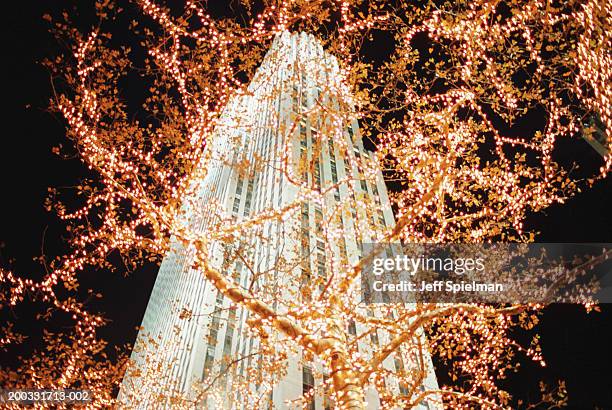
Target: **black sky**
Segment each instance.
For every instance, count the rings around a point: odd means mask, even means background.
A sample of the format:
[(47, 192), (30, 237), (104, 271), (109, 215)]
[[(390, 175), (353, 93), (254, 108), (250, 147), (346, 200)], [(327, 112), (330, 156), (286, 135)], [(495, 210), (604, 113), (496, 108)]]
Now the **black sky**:
[[(53, 54), (58, 45), (47, 32), (47, 25), (40, 17), (52, 8), (59, 9), (66, 6), (64, 1), (48, 2), (29, 0), (5, 4), (2, 22), (3, 38), (4, 99), (2, 143), (0, 150), (0, 173), (2, 184), (0, 199), (0, 266), (11, 267), (21, 275), (36, 275), (42, 267), (31, 259), (43, 252), (54, 255), (63, 252), (61, 241), (62, 229), (55, 217), (42, 209), (48, 186), (76, 185), (84, 172), (78, 161), (60, 159), (51, 153), (51, 148), (64, 140), (64, 124), (45, 110), (51, 90), (48, 74), (38, 61)], [(570, 305), (556, 305), (547, 309), (539, 328), (547, 369), (534, 367), (509, 380), (508, 384), (519, 397), (535, 399), (535, 383), (542, 378), (548, 381), (564, 378), (568, 384), (571, 408), (593, 408), (612, 409), (612, 351), (611, 346), (612, 306), (602, 305), (602, 313), (585, 314), (584, 310)], [(544, 213), (530, 218), (529, 225), (539, 232), (538, 242), (612, 242), (610, 179), (598, 184), (591, 190), (578, 195), (562, 206), (553, 206)], [(124, 279), (120, 272), (90, 272), (87, 281), (105, 296), (97, 307), (112, 321), (103, 331), (103, 336), (113, 344), (133, 343), (155, 278), (156, 266), (146, 266)], [(566, 157), (596, 162), (597, 157), (586, 143), (575, 142), (566, 148)], [(28, 312), (2, 312), (2, 320), (17, 320), (18, 327), (26, 332), (39, 326)], [(1, 356), (0, 365), (15, 363), (15, 357)]]

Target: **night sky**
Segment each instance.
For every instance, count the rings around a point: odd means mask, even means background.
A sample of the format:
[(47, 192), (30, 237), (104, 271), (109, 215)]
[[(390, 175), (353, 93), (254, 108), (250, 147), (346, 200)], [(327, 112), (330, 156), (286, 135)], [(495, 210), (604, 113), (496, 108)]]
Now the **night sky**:
[[(41, 16), (49, 11), (49, 7), (65, 8), (65, 2), (29, 1), (11, 2), (5, 6), (2, 24), (3, 36), (4, 99), (2, 143), (0, 151), (0, 174), (2, 178), (0, 209), (0, 266), (11, 268), (19, 275), (39, 277), (42, 267), (31, 259), (44, 253), (54, 256), (65, 251), (61, 242), (62, 226), (55, 216), (44, 210), (43, 203), (48, 187), (75, 186), (85, 172), (78, 160), (63, 160), (51, 153), (51, 148), (64, 140), (64, 125), (60, 119), (45, 110), (51, 91), (48, 73), (38, 62), (58, 47)], [(537, 381), (543, 379), (549, 382), (564, 378), (568, 386), (571, 408), (590, 408), (612, 409), (612, 351), (611, 346), (612, 306), (603, 304), (601, 313), (585, 314), (583, 309), (570, 305), (555, 305), (547, 308), (538, 331), (542, 337), (543, 352), (548, 365), (545, 369), (527, 365), (525, 369), (506, 383), (511, 392), (524, 399), (536, 399)], [(537, 238), (541, 242), (612, 242), (610, 177), (589, 191), (579, 194), (564, 205), (550, 207), (545, 213), (531, 217), (527, 225), (540, 233)], [(86, 272), (83, 281), (105, 296), (94, 306), (112, 321), (101, 333), (112, 344), (133, 343), (153, 285), (157, 267), (152, 265), (143, 267), (126, 278), (120, 272)], [(565, 159), (579, 159), (582, 164), (599, 166), (597, 154), (583, 141), (573, 141), (560, 148)], [(35, 333), (39, 325), (28, 311), (2, 312), (2, 320), (9, 316), (25, 334)], [(0, 365), (15, 364), (15, 357), (2, 354)]]

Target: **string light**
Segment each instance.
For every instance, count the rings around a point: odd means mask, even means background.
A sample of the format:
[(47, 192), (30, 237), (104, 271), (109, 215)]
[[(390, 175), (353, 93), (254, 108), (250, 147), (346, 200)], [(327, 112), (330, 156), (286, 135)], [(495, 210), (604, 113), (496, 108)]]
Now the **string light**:
[[(583, 127), (566, 94), (569, 87), (581, 104), (602, 117), (610, 153), (610, 109), (609, 2), (589, 0), (575, 10), (555, 9), (543, 1), (527, 1), (503, 16), (494, 2), (474, 1), (465, 9), (416, 11), (406, 3), (393, 10), (377, 1), (366, 16), (350, 1), (337, 1), (330, 5), (285, 2), (267, 7), (244, 25), (212, 17), (197, 2), (187, 1), (185, 17), (177, 19), (151, 0), (140, 0), (140, 9), (162, 29), (154, 41), (147, 39), (151, 93), (148, 107), (156, 120), (146, 125), (129, 120), (116, 83), (129, 65), (129, 53), (109, 49), (102, 32), (94, 31), (77, 43), (68, 80), (76, 91), (60, 96), (57, 103), (82, 161), (98, 178), (87, 185), (85, 205), (74, 210), (57, 203), (58, 217), (74, 226), (70, 243), (74, 249), (39, 282), (0, 269), (0, 282), (10, 285), (2, 301), (13, 307), (29, 295), (48, 303), (74, 320), (72, 343), (49, 344), (64, 356), (53, 378), (41, 380), (33, 360), (27, 374), (37, 387), (68, 387), (85, 379), (98, 409), (117, 404), (111, 395), (124, 369), (120, 363), (96, 366), (94, 360), (106, 346), (96, 333), (105, 321), (74, 298), (60, 296), (59, 287), (75, 291), (81, 271), (93, 267), (109, 268), (108, 257), (114, 252), (139, 260), (169, 252), (171, 237), (186, 250), (190, 264), (236, 307), (249, 313), (249, 334), (258, 340), (260, 351), (243, 376), (233, 372), (232, 393), (256, 407), (263, 407), (261, 389), (269, 391), (284, 375), (287, 357), (300, 354), (315, 371), (316, 385), (292, 404), (304, 407), (317, 395), (328, 396), (338, 408), (365, 408), (365, 386), (373, 386), (379, 393), (381, 410), (413, 406), (425, 400), (438, 405), (443, 400), (454, 408), (497, 407), (509, 404), (497, 383), (512, 367), (513, 355), (518, 352), (542, 365), (546, 365), (537, 339), (526, 349), (511, 339), (513, 328), (533, 326), (540, 304), (503, 307), (480, 304), (390, 304), (367, 308), (359, 305), (361, 263), (341, 254), (338, 245), (348, 237), (369, 238), (374, 242), (401, 240), (410, 243), (529, 241), (534, 238), (522, 227), (527, 214), (564, 200), (577, 187), (552, 157), (560, 139), (576, 135)], [(256, 129), (247, 111), (241, 119), (228, 118), (226, 108), (254, 95), (241, 74), (252, 74), (263, 57), (261, 48), (285, 32), (323, 24), (329, 10), (321, 7), (332, 7), (339, 15), (334, 39), (325, 39), (338, 61), (338, 69), (328, 76), (322, 91), (333, 97), (338, 105), (318, 103), (304, 111), (284, 130), (278, 163), (262, 164), (244, 161), (248, 173), (260, 166), (276, 167), (298, 192), (290, 204), (266, 207), (240, 219), (233, 218), (217, 201), (197, 201), (205, 177), (218, 162), (239, 164), (234, 158), (218, 158), (214, 147), (228, 128)], [(320, 206), (328, 276), (299, 290), (278, 287), (271, 270), (262, 272), (262, 289), (246, 288), (211, 264), (215, 243), (234, 243), (243, 238), (273, 243), (265, 229), (274, 221), (298, 221), (304, 203)], [(139, 348), (149, 364), (143, 369), (128, 368), (141, 383), (132, 385), (132, 396), (158, 394), (160, 401), (185, 407), (209, 399), (221, 406), (227, 398), (212, 376), (195, 385), (192, 397), (166, 387), (164, 376), (173, 363), (160, 363), (161, 351), (173, 352), (173, 344), (160, 346), (153, 337)], [(359, 46), (374, 28), (396, 33), (396, 52), (378, 74), (362, 70)], [(421, 69), (447, 81), (440, 92), (420, 89), (413, 69), (415, 36), (423, 31), (447, 59)], [(394, 228), (372, 223), (381, 208), (381, 197), (363, 195), (358, 188), (359, 181), (375, 182), (381, 165), (403, 188), (389, 195), (397, 216)], [(465, 377), (469, 384), (421, 390), (430, 369), (424, 359), (428, 350), (451, 363), (452, 377)], [(536, 101), (546, 112), (546, 127), (536, 134), (516, 137), (501, 131), (500, 120), (511, 124)], [(303, 172), (313, 173), (321, 154), (334, 148), (348, 171), (335, 182), (328, 178), (319, 186), (302, 178)], [(304, 160), (296, 165), (291, 141), (302, 121), (318, 122), (320, 138)], [(344, 129), (358, 119), (363, 134), (376, 137), (377, 153), (358, 157)], [(559, 25), (582, 30), (572, 51), (547, 50), (547, 40), (556, 45), (554, 32)], [(300, 281), (290, 260), (282, 261), (287, 280)], [(176, 318), (196, 320), (186, 307), (176, 306)], [(526, 69), (529, 84), (522, 87), (513, 75)], [(329, 199), (341, 186), (349, 199), (341, 202)], [(0, 340), (0, 347), (20, 340), (8, 331)], [(608, 153), (598, 178), (605, 176), (612, 162)], [(401, 18), (412, 11), (416, 21), (406, 24)], [(402, 119), (389, 121), (388, 112), (395, 110)], [(396, 360), (407, 365), (383, 366), (383, 361)], [(352, 228), (341, 224), (354, 212)], [(356, 335), (348, 330), (349, 322), (357, 325)], [(315, 72), (316, 63), (299, 69)], [(426, 342), (422, 329), (430, 330)], [(161, 104), (162, 117), (154, 111)]]

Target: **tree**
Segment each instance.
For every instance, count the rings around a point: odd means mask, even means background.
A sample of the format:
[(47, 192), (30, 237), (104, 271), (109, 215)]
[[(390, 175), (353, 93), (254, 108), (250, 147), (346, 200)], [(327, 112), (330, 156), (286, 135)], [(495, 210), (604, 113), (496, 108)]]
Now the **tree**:
[[(321, 229), (328, 244), (344, 232), (333, 215), (357, 210), (358, 232), (380, 241), (478, 243), (492, 241), (530, 242), (535, 236), (522, 230), (525, 216), (562, 200), (580, 188), (568, 175), (569, 167), (554, 160), (558, 139), (576, 137), (590, 112), (600, 115), (610, 147), (610, 2), (592, 0), (559, 4), (535, 1), (430, 2), (421, 5), (353, 2), (332, 3), (298, 1), (241, 5), (244, 20), (212, 16), (196, 3), (188, 2), (181, 18), (149, 0), (136, 2), (146, 18), (130, 23), (130, 30), (140, 34), (147, 55), (136, 69), (134, 52), (104, 29), (119, 26), (123, 10), (110, 1), (95, 3), (102, 24), (82, 35), (70, 22), (56, 21), (54, 31), (73, 45), (71, 51), (48, 63), (58, 93), (52, 103), (65, 119), (73, 149), (95, 176), (82, 182), (77, 194), (84, 204), (74, 211), (57, 199), (49, 203), (71, 227), (73, 253), (57, 261), (42, 282), (34, 283), (3, 271), (2, 280), (10, 285), (5, 303), (16, 304), (29, 287), (34, 296), (72, 315), (75, 323), (72, 363), (79, 357), (92, 357), (102, 319), (89, 313), (76, 299), (59, 297), (55, 287), (76, 288), (83, 267), (109, 268), (111, 255), (119, 253), (130, 267), (168, 253), (172, 239), (188, 252), (194, 267), (237, 307), (250, 313), (249, 325), (261, 345), (261, 365), (237, 386), (244, 398), (253, 379), (264, 375), (271, 385), (282, 373), (283, 357), (301, 350), (307, 363), (318, 363), (331, 377), (315, 389), (328, 390), (337, 409), (364, 409), (364, 387), (371, 385), (379, 392), (382, 408), (411, 407), (423, 400), (444, 401), (453, 408), (509, 406), (511, 397), (494, 383), (512, 369), (517, 352), (542, 362), (537, 340), (527, 349), (511, 341), (511, 328), (532, 328), (542, 305), (430, 304), (391, 304), (369, 309), (358, 307), (358, 278), (369, 254), (353, 265), (340, 257), (328, 260), (326, 281), (308, 281), (302, 294), (282, 292), (268, 272), (251, 268), (269, 287), (242, 286), (209, 261), (215, 243), (234, 244), (239, 236), (268, 240), (262, 233), (265, 223), (298, 217), (304, 201), (323, 203), (325, 195), (344, 183), (354, 199), (335, 207), (322, 206)], [(292, 133), (304, 117), (319, 116), (327, 126), (320, 129), (322, 143), (296, 167), (284, 157), (283, 175), (301, 189), (297, 198), (282, 209), (266, 209), (239, 221), (226, 217), (214, 203), (194, 204), (198, 184), (217, 161), (232, 161), (247, 177), (261, 165), (241, 159), (213, 157), (215, 140), (225, 126), (253, 127), (225, 120), (221, 113), (238, 96), (249, 94), (247, 86), (275, 35), (286, 30), (312, 32), (337, 57), (341, 69), (336, 82), (321, 91), (333, 96), (341, 108), (333, 111), (321, 105), (301, 114), (285, 132)], [(360, 195), (351, 177), (319, 187), (300, 181), (300, 172), (316, 169), (317, 154), (330, 141), (346, 152), (346, 142), (334, 131), (359, 118), (363, 136), (373, 142), (385, 176), (399, 186), (390, 196), (396, 215), (395, 227), (371, 227), (369, 221), (381, 205)], [(451, 362), (450, 374), (466, 383), (437, 390), (419, 389), (427, 372), (423, 354), (427, 348)], [(136, 118), (123, 90), (126, 75), (137, 71), (149, 92)], [(534, 112), (547, 122), (530, 135), (514, 136), (513, 124)], [(388, 58), (373, 60), (363, 51), (382, 34), (394, 42)], [(377, 161), (344, 153), (345, 160), (361, 170), (364, 180), (373, 181)], [(192, 228), (186, 210), (201, 209), (210, 217), (203, 232)], [(228, 260), (249, 260), (249, 249), (227, 247)], [(76, 380), (75, 366), (67, 366), (58, 379)], [(612, 164), (608, 155), (595, 179), (604, 177)], [(391, 358), (418, 366), (383, 366)], [(384, 381), (395, 380), (403, 389), (398, 396)], [(213, 397), (215, 389), (204, 386), (201, 395)], [(289, 274), (292, 261), (277, 262)], [(369, 354), (361, 354), (357, 343), (366, 344)], [(286, 280), (298, 283), (303, 279), (292, 274)], [(352, 335), (349, 325), (355, 324), (361, 331)], [(174, 403), (190, 399), (171, 395)], [(565, 399), (549, 397), (552, 402), (561, 405)]]

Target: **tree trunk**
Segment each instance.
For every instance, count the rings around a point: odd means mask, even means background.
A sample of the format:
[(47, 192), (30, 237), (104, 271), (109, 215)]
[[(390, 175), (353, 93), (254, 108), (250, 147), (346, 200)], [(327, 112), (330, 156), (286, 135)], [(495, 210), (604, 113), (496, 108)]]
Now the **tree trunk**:
[(336, 396), (336, 408), (342, 410), (365, 410), (365, 396), (363, 387), (360, 383), (359, 378), (355, 371), (347, 367), (347, 362), (340, 359), (340, 355), (334, 353), (331, 358), (333, 375), (333, 385)]
[(330, 366), (332, 373), (332, 381), (333, 389), (336, 395), (336, 408), (340, 410), (365, 410), (365, 397), (363, 385), (361, 382), (360, 374), (351, 367), (349, 357), (344, 347), (346, 344), (346, 334), (342, 331), (343, 327), (335, 319), (330, 327), (331, 338), (332, 342), (330, 348)]

